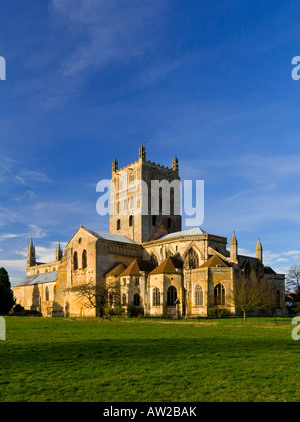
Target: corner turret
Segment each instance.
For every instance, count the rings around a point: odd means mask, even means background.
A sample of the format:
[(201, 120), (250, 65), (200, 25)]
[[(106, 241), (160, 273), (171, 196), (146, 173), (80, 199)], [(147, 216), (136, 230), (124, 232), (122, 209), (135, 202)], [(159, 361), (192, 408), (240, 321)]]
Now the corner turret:
[(143, 143), (139, 148), (139, 160), (141, 160), (145, 161), (146, 159), (146, 155), (145, 146)]
[(115, 157), (112, 164), (112, 172), (115, 173), (118, 171), (118, 163), (116, 159), (116, 157)]
[(175, 155), (172, 162), (172, 168), (174, 171), (178, 171), (179, 168), (178, 163), (178, 159), (176, 155)]
[(258, 239), (255, 250), (255, 256), (261, 263), (263, 260), (263, 250), (259, 237)]
[(235, 235), (235, 231), (233, 231), (233, 234), (230, 243), (230, 261), (236, 263), (238, 263), (238, 243)]

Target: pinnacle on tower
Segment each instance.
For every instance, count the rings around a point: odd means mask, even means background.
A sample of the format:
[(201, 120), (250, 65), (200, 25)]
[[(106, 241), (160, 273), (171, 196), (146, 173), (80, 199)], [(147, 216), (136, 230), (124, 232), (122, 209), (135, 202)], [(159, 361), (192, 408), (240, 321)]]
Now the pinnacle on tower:
[(146, 159), (146, 155), (145, 146), (143, 143), (139, 148), (139, 159), (145, 160)]
[(172, 168), (174, 171), (178, 171), (178, 159), (176, 155), (175, 155), (172, 162)]
[(263, 250), (259, 237), (258, 239), (255, 250), (255, 255), (258, 260), (262, 262), (263, 258)]
[(238, 261), (237, 256), (238, 258), (238, 243), (235, 235), (235, 231), (233, 231), (233, 234), (230, 243), (230, 260), (233, 262), (237, 263)]
[(118, 171), (118, 163), (116, 159), (116, 157), (115, 157), (112, 164), (112, 171), (113, 173)]
[(31, 236), (30, 243), (30, 244), (28, 248), (27, 261), (27, 267), (30, 267), (36, 265), (35, 247), (34, 247), (32, 238)]
[(58, 248), (56, 250), (56, 261), (58, 261), (62, 258), (63, 254), (63, 252), (60, 246), (60, 242), (58, 242)]

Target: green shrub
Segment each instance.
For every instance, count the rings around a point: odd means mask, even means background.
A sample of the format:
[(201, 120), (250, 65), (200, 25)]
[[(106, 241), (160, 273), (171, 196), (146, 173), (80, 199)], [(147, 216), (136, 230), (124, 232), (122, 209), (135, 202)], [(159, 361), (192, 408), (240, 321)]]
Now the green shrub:
[(107, 307), (103, 309), (104, 316), (108, 318), (109, 319), (113, 316), (115, 315), (114, 310), (112, 307)]
[(10, 313), (12, 314), (13, 313), (19, 313), (25, 311), (24, 307), (19, 304), (18, 304), (16, 305), (15, 305)]
[(225, 318), (231, 315), (231, 313), (228, 309), (224, 308), (209, 308), (207, 314), (208, 317), (223, 318)]
[(137, 307), (132, 305), (128, 305), (127, 309), (127, 313), (128, 317), (134, 317), (143, 316), (144, 312), (143, 308), (141, 307)]
[(125, 310), (122, 306), (118, 306), (120, 307), (114, 309), (114, 315), (120, 317), (124, 316), (125, 312)]
[(22, 306), (21, 308), (23, 309), (18, 308), (15, 310), (14, 308), (13, 312), (10, 313), (10, 316), (17, 316), (32, 317), (30, 316), (38, 317), (42, 317), (42, 313), (36, 310), (25, 310)]

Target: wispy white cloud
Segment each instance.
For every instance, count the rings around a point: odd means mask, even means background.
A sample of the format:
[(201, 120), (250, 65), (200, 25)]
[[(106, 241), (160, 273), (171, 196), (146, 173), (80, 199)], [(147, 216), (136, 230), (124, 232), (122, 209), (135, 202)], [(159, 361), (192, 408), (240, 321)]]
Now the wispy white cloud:
[(5, 180), (6, 181), (19, 185), (28, 186), (34, 183), (47, 183), (51, 181), (49, 177), (44, 173), (40, 171), (37, 171), (26, 168), (23, 162), (18, 162), (17, 160), (13, 159), (7, 155), (2, 156), (0, 160), (0, 179), (3, 184)]
[(32, 225), (29, 225), (29, 228), (28, 235), (29, 233), (31, 237), (38, 238), (43, 238), (47, 236), (48, 234), (48, 232), (42, 228), (34, 224), (30, 224)]
[(19, 234), (13, 233), (3, 233), (5, 234), (0, 234), (0, 241), (4, 241), (4, 240), (16, 238), (21, 237), (22, 237), (24, 236)]
[(39, 171), (35, 171), (27, 169), (24, 169), (20, 171), (20, 177), (28, 183), (36, 182), (41, 183), (47, 183), (51, 182), (51, 179), (44, 173)]
[(5, 259), (3, 260), (0, 259), (0, 267), (2, 267), (6, 268), (9, 273), (17, 271), (23, 272), (26, 271), (26, 260), (16, 260), (18, 259), (12, 260)]
[(31, 201), (37, 198), (37, 196), (33, 190), (29, 189), (30, 190), (26, 190), (23, 194), (16, 197), (16, 200), (19, 202), (26, 200)]
[(131, 0), (130, 2), (124, 2), (120, 0), (112, 0), (108, 2), (104, 0), (52, 0), (52, 6), (61, 22), (68, 25), (70, 31), (81, 34), (81, 41), (77, 43), (77, 48), (63, 61), (61, 70), (64, 75), (72, 75), (84, 72), (89, 68), (103, 66), (112, 61), (124, 61), (130, 58), (141, 55), (153, 47), (155, 36), (152, 29), (154, 23), (158, 30), (159, 22), (169, 2), (160, 2)]
[(32, 224), (28, 226), (28, 231), (23, 233), (6, 233), (0, 234), (0, 241), (17, 238), (27, 238), (31, 237), (36, 238), (43, 238), (47, 236), (48, 232), (40, 227), (34, 224)]

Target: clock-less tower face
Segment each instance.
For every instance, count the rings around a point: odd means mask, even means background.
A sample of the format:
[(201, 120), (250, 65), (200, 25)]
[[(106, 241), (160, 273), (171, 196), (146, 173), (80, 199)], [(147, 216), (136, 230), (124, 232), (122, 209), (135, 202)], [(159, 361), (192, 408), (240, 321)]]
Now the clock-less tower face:
[[(118, 163), (114, 159), (111, 183), (110, 224), (110, 232), (116, 234), (125, 235), (135, 242), (140, 243), (146, 242), (162, 234), (174, 232), (181, 230), (181, 215), (174, 213), (179, 209), (178, 204), (180, 204), (180, 190), (176, 189), (176, 182), (172, 184), (172, 182), (180, 180), (178, 172), (178, 162), (176, 156), (173, 162), (172, 168), (166, 167), (146, 160), (144, 146), (141, 146), (139, 152), (139, 160), (119, 170)], [(155, 191), (157, 194), (157, 202), (154, 207), (153, 196), (151, 197), (151, 192), (152, 180), (156, 183), (163, 181), (170, 183), (171, 188), (166, 190), (166, 196), (162, 191), (162, 187)], [(166, 215), (165, 208), (166, 202), (169, 202), (169, 211)], [(154, 189), (152, 189), (152, 196), (154, 193)]]

